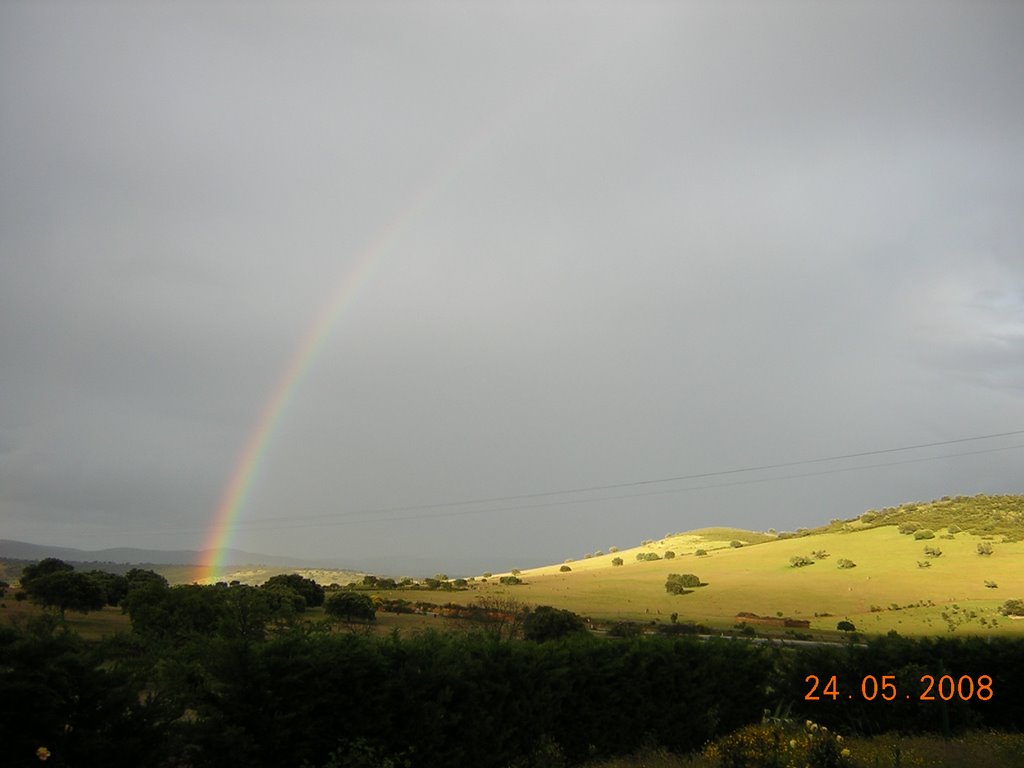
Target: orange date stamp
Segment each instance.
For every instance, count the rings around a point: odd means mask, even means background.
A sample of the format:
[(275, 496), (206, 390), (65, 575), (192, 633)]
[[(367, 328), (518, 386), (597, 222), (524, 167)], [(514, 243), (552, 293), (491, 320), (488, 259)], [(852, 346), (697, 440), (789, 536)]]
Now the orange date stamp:
[[(822, 686), (822, 678), (814, 674), (806, 676), (805, 681), (810, 687), (804, 697), (805, 701), (820, 701), (827, 698), (833, 701), (857, 699), (867, 701), (879, 699), (892, 702), (900, 698), (907, 700), (914, 698), (909, 692), (902, 695), (898, 689), (895, 675), (866, 675), (861, 678), (859, 685), (843, 686), (836, 674), (826, 678)], [(920, 676), (919, 683), (922, 690), (915, 697), (920, 701), (949, 701), (953, 699), (987, 701), (993, 698), (993, 678), (989, 675), (972, 676), (966, 675), (955, 677), (948, 675), (937, 676), (926, 674)]]

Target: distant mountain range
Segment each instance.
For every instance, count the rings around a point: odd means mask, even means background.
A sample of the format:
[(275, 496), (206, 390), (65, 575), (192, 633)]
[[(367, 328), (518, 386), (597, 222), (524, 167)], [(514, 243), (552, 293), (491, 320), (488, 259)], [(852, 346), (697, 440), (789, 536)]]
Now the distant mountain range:
[[(0, 539), (0, 558), (35, 561), (48, 557), (54, 557), (70, 562), (89, 563), (188, 565), (198, 564), (204, 560), (204, 552), (193, 550), (160, 550), (122, 547), (97, 550), (87, 550)], [(229, 549), (224, 551), (218, 559), (221, 564), (229, 566), (256, 565), (287, 567), (320, 567), (321, 563), (299, 559)]]
[[(458, 557), (449, 559), (403, 555), (382, 555), (348, 559), (345, 563), (322, 559), (309, 559), (279, 556), (229, 549), (218, 559), (219, 564), (229, 567), (256, 565), (284, 568), (308, 569), (313, 568), (341, 569), (369, 573), (417, 576), (424, 576), (443, 571), (450, 574), (471, 575), (487, 570), (504, 571), (523, 564), (520, 560), (509, 558)], [(48, 557), (54, 557), (73, 564), (99, 563), (141, 565), (196, 565), (204, 560), (204, 552), (195, 550), (163, 550), (122, 547), (92, 550), (36, 544), (12, 540), (0, 539), (0, 559), (36, 561)]]

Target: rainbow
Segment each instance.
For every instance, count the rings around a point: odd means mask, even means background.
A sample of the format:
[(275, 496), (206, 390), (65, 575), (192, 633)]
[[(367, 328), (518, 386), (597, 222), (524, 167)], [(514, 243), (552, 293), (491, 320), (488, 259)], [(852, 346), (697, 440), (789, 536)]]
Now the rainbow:
[(392, 227), (380, 245), (368, 250), (344, 278), (308, 329), (279, 378), (255, 425), (251, 429), (241, 454), (222, 493), (203, 545), (200, 560), (193, 577), (195, 582), (214, 581), (223, 566), (224, 553), (230, 545), (238, 517), (266, 454), (270, 439), (293, 399), (298, 386), (311, 367), (342, 310), (356, 290), (368, 277), (374, 264), (384, 251), (388, 241), (397, 233), (398, 227)]
[(204, 541), (192, 580), (199, 583), (216, 581), (224, 566), (224, 555), (231, 543), (239, 516), (266, 454), (271, 438), (291, 403), (299, 386), (313, 365), (339, 317), (356, 291), (370, 277), (373, 267), (392, 246), (411, 220), (431, 202), (463, 163), (458, 163), (450, 173), (441, 175), (423, 187), (362, 254), (351, 269), (345, 274), (309, 327), (292, 354), (248, 436), (243, 449), (223, 490)]
[(392, 246), (411, 220), (424, 211), (463, 169), (502, 133), (524, 116), (536, 110), (600, 55), (600, 50), (590, 49), (575, 59), (566, 62), (561, 69), (539, 85), (525, 91), (510, 101), (485, 123), (474, 139), (463, 144), (449, 161), (441, 164), (442, 171), (425, 183), (363, 252), (354, 265), (343, 277), (298, 344), (249, 433), (243, 449), (223, 490), (203, 543), (200, 560), (192, 577), (197, 582), (215, 581), (224, 564), (224, 555), (233, 538), (240, 514), (265, 457), (270, 440), (345, 307), (357, 290), (371, 275), (373, 267)]

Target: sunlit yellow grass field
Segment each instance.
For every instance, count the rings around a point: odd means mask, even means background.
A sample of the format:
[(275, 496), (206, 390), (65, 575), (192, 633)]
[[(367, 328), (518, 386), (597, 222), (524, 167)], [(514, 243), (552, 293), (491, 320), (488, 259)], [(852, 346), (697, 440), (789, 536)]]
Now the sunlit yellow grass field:
[[(646, 545), (521, 571), (522, 585), (500, 585), (499, 574), (474, 577), (468, 590), (400, 590), (378, 593), (383, 597), (435, 603), (469, 603), (482, 598), (513, 598), (527, 605), (554, 605), (599, 620), (668, 624), (674, 612), (680, 622), (697, 622), (716, 630), (734, 629), (740, 612), (810, 621), (809, 629), (752, 625), (760, 633), (776, 634), (809, 632), (818, 637), (837, 634), (836, 622), (849, 619), (860, 633), (883, 634), (893, 629), (904, 635), (1024, 635), (1024, 621), (1000, 615), (999, 608), (1009, 599), (1024, 599), (1024, 542), (1003, 542), (1001, 535), (987, 539), (961, 532), (951, 536), (946, 529), (935, 529), (935, 539), (918, 540), (890, 526), (862, 529), (853, 528), (788, 538), (733, 529), (704, 529), (650, 541)], [(127, 617), (114, 607), (90, 615), (68, 614), (69, 621), (87, 637), (96, 637), (129, 628)], [(428, 626), (444, 629), (460, 629), (462, 622), (429, 616), (396, 616), (379, 612), (380, 629), (409, 631)], [(693, 573), (706, 584), (684, 595), (671, 595), (664, 588), (670, 573)], [(6, 595), (5, 621), (20, 621), (37, 610)], [(338, 572), (317, 573), (322, 582), (343, 581)], [(793, 568), (791, 557), (808, 557), (814, 564)], [(985, 540), (992, 544), (992, 555), (978, 555), (978, 545)], [(656, 553), (661, 560), (638, 561), (637, 554)], [(942, 550), (939, 557), (926, 557), (925, 546)], [(856, 568), (838, 568), (841, 558), (855, 562)], [(320, 611), (307, 611), (306, 620), (322, 618)], [(253, 572), (254, 583), (265, 581)]]
[[(1007, 599), (1024, 597), (1024, 543), (994, 543), (991, 556), (978, 555), (979, 537), (963, 533), (944, 540), (945, 529), (936, 531), (936, 538), (922, 541), (888, 526), (857, 531), (823, 533), (805, 537), (771, 540), (735, 548), (719, 535), (694, 533), (658, 540), (649, 545), (568, 563), (571, 572), (560, 572), (560, 564), (522, 571), (523, 585), (495, 586), (497, 575), (468, 597), (497, 591), (532, 604), (554, 604), (596, 618), (667, 622), (674, 611), (681, 620), (702, 622), (714, 627), (732, 627), (739, 612), (810, 620), (812, 631), (835, 631), (837, 620), (848, 619), (864, 632), (884, 633), (894, 628), (902, 634), (1024, 634), (1024, 623), (999, 615), (998, 609)], [(663, 587), (669, 573), (694, 573), (708, 585), (683, 596), (669, 595)], [(672, 560), (637, 561), (637, 552), (665, 553), (670, 550), (677, 554)], [(766, 538), (761, 535), (728, 530), (727, 538), (743, 542)], [(814, 565), (796, 568), (789, 564), (793, 556), (810, 556)], [(941, 548), (940, 557), (925, 557), (924, 546)], [(841, 557), (855, 562), (855, 568), (841, 569), (837, 564)], [(829, 556), (815, 560), (811, 553), (822, 549)], [(468, 594), (455, 593), (454, 600), (464, 602)], [(622, 557), (622, 566), (612, 566), (613, 557)], [(709, 553), (698, 557), (693, 551), (703, 548)]]

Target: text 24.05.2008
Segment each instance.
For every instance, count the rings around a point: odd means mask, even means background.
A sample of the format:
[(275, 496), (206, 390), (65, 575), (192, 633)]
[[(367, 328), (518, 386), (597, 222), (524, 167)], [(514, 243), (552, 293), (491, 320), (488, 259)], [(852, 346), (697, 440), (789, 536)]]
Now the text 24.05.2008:
[[(854, 699), (894, 701), (900, 698), (907, 699), (916, 698), (913, 694), (899, 691), (895, 675), (867, 675), (860, 679), (859, 685), (843, 686), (836, 675), (826, 678), (823, 687), (821, 678), (814, 674), (806, 676), (805, 681), (810, 687), (803, 699), (809, 701)], [(990, 701), (993, 695), (993, 679), (988, 675), (955, 677), (948, 675), (938, 676), (926, 674), (919, 678), (920, 692), (915, 695), (919, 701), (949, 701), (955, 698), (965, 701), (973, 699), (980, 701)]]

